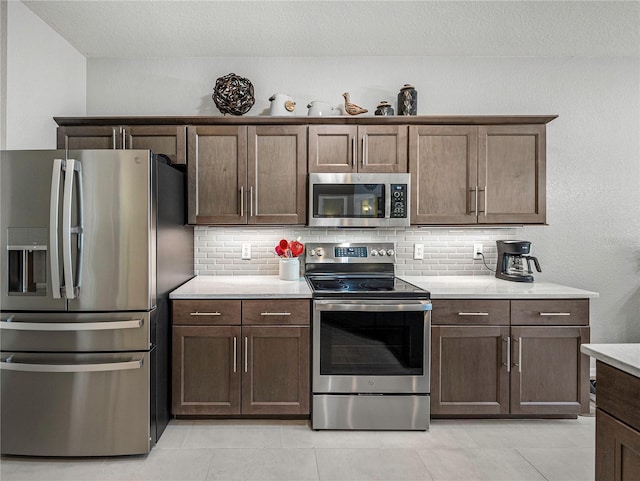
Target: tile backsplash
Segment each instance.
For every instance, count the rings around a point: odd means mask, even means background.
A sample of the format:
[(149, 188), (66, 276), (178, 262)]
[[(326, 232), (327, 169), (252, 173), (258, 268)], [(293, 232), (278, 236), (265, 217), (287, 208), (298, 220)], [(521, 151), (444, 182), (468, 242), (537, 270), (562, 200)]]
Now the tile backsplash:
[[(278, 275), (278, 259), (274, 249), (280, 239), (292, 240), (297, 239), (304, 244), (311, 242), (394, 242), (396, 247), (396, 275), (442, 276), (447, 275), (493, 275), (480, 260), (473, 259), (473, 244), (482, 243), (486, 264), (495, 270), (497, 253), (495, 241), (501, 239), (515, 239), (516, 227), (496, 228), (457, 228), (453, 227), (421, 228), (416, 227), (399, 229), (389, 228), (362, 229), (314, 228), (301, 226), (251, 227), (224, 227), (195, 227), (195, 253), (194, 268), (197, 275)], [(414, 243), (424, 244), (424, 260), (413, 260)], [(241, 259), (242, 243), (251, 243), (251, 260)]]

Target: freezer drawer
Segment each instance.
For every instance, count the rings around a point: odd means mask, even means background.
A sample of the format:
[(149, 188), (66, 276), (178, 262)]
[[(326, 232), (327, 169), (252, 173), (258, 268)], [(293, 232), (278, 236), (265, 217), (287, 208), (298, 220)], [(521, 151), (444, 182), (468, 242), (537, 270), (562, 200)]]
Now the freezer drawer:
[(153, 340), (156, 310), (149, 312), (89, 313), (33, 313), (3, 312), (0, 316), (0, 343), (2, 351), (57, 352), (135, 351), (148, 351)]
[(152, 444), (150, 437), (150, 352), (90, 354), (50, 354), (1, 352), (0, 359), (1, 401), (0, 408), (1, 437), (0, 444), (2, 454), (45, 456), (105, 456), (148, 453)]

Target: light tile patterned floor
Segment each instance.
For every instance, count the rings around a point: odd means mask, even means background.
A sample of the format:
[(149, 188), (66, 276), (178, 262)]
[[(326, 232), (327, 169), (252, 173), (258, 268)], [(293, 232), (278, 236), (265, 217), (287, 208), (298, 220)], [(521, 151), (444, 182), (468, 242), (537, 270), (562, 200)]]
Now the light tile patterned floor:
[(251, 421), (173, 420), (158, 443), (148, 456), (133, 456), (121, 458), (61, 459), (42, 459), (4, 456), (0, 460), (0, 481), (269, 481), (401, 481), (422, 480), (445, 481), (594, 481), (595, 417), (580, 417), (576, 420), (433, 420), (429, 432), (312, 431), (304, 421)]

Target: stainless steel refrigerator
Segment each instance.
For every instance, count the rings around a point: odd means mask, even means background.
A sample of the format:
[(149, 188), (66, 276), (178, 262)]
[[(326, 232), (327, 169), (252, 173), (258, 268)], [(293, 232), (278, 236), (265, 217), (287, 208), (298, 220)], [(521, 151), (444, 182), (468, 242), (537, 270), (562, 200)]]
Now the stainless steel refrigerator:
[(160, 437), (170, 418), (170, 329), (168, 292), (193, 277), (193, 228), (185, 225), (185, 175), (149, 151), (135, 150), (33, 151), (0, 151), (0, 232), (1, 238), (0, 357), (0, 449), (3, 454), (46, 456), (105, 456), (147, 453)]

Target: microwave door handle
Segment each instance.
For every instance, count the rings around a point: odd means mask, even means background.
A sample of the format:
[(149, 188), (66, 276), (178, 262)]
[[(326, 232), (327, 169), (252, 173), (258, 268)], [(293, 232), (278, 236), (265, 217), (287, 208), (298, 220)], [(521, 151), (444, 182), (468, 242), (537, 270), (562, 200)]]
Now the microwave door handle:
[(52, 297), (56, 299), (61, 299), (59, 255), (58, 236), (59, 208), (59, 202), (60, 184), (63, 161), (62, 159), (54, 159), (53, 164), (50, 198), (49, 236), (49, 252), (51, 276), (51, 281)]

